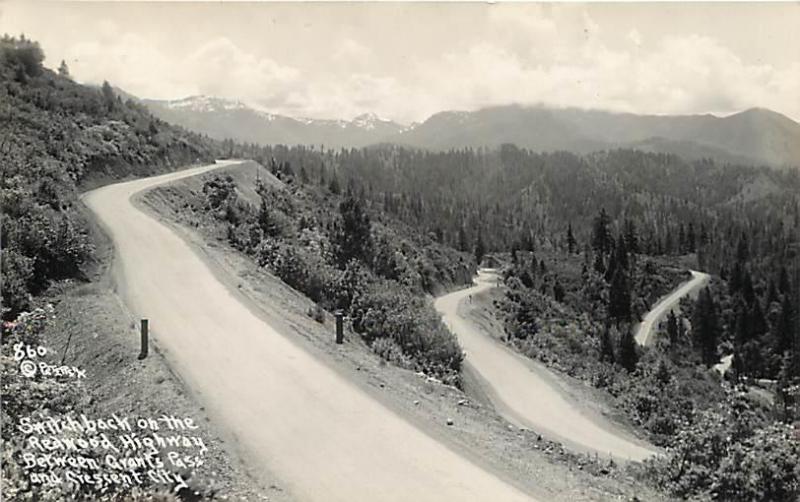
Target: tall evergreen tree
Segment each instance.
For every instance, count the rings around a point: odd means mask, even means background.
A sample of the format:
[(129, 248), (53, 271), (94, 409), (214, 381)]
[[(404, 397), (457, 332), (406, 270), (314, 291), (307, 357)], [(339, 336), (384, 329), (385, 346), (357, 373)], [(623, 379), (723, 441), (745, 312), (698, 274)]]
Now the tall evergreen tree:
[(600, 359), (602, 362), (615, 363), (615, 357), (610, 325), (607, 322), (600, 336)]
[(71, 78), (70, 74), (69, 69), (65, 61), (64, 62), (63, 58), (58, 68), (58, 74), (63, 77), (67, 78)]
[(627, 248), (630, 252), (635, 254), (641, 252), (638, 236), (635, 223), (633, 220), (629, 219), (625, 223), (625, 243)]
[(594, 221), (592, 237), (592, 247), (596, 252), (605, 253), (609, 251), (611, 244), (611, 237), (609, 229), (610, 222), (610, 218), (606, 212), (605, 208), (601, 208), (600, 212)]
[(571, 221), (568, 226), (567, 235), (566, 239), (567, 239), (568, 252), (573, 255), (577, 248), (577, 242), (574, 236)]
[(707, 287), (701, 291), (695, 304), (692, 320), (692, 332), (694, 344), (700, 353), (702, 362), (708, 367), (712, 366), (718, 362), (717, 348), (719, 333), (719, 323), (717, 309), (709, 288)]
[(337, 195), (341, 193), (341, 187), (339, 183), (336, 171), (334, 169), (328, 188), (331, 193)]
[(113, 89), (110, 84), (106, 81), (104, 81), (101, 87), (101, 91), (103, 98), (106, 107), (109, 112), (114, 110), (116, 103), (116, 97)]
[(629, 325), (622, 333), (619, 342), (618, 354), (617, 359), (621, 366), (631, 373), (635, 368), (638, 361), (638, 355), (634, 335)]
[(343, 269), (352, 260), (359, 260), (365, 264), (371, 263), (372, 251), (371, 222), (360, 200), (351, 194), (339, 204), (340, 218), (340, 224), (334, 236), (334, 244), (339, 266)]
[(466, 231), (463, 224), (459, 227), (458, 236), (458, 241), (457, 245), (459, 250), (463, 252), (469, 252), (470, 246)]
[(673, 311), (668, 312), (666, 329), (668, 338), (672, 346), (674, 346), (679, 343), (679, 336), (678, 321), (677, 317)]
[(602, 276), (606, 274), (606, 269), (602, 253), (596, 251), (593, 267), (596, 272)]
[(565, 292), (562, 286), (558, 280), (557, 279), (553, 287), (553, 291), (554, 299), (558, 302), (563, 302), (565, 294)]
[(479, 229), (476, 241), (475, 249), (475, 253), (476, 264), (480, 265), (485, 255), (486, 251), (485, 245), (482, 237), (482, 233)]
[(617, 267), (611, 282), (609, 292), (609, 302), (608, 311), (610, 318), (614, 320), (618, 324), (621, 322), (631, 322), (631, 294), (626, 272), (623, 268)]
[(780, 355), (797, 349), (794, 347), (795, 335), (795, 316), (794, 307), (788, 295), (784, 295), (781, 305), (781, 309), (776, 326), (776, 341), (775, 352)]

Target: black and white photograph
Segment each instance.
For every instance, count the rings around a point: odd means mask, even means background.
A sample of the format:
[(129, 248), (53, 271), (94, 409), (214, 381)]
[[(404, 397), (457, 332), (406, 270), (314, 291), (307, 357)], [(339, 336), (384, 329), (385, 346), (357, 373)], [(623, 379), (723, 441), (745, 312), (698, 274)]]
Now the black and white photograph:
[(800, 502), (800, 2), (359, 2), (0, 0), (0, 501), (491, 502)]

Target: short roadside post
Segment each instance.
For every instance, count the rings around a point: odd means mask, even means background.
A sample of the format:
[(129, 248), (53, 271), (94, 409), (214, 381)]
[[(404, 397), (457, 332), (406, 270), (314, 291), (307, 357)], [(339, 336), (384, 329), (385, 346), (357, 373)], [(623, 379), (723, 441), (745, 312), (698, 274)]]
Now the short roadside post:
[(337, 310), (334, 312), (335, 318), (336, 329), (335, 342), (337, 344), (343, 344), (343, 310)]
[(149, 323), (148, 319), (144, 318), (141, 321), (141, 326), (140, 330), (141, 338), (141, 351), (138, 357), (141, 360), (146, 358), (148, 354), (148, 349)]

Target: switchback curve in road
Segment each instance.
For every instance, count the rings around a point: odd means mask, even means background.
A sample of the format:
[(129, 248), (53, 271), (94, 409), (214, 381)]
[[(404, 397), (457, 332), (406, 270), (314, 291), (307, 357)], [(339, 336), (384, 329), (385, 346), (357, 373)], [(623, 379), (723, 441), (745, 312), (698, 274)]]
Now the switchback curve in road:
[(694, 270), (690, 270), (692, 278), (680, 285), (668, 295), (663, 298), (647, 313), (642, 321), (638, 326), (635, 338), (638, 344), (644, 346), (648, 345), (653, 340), (653, 333), (661, 319), (679, 304), (681, 298), (698, 290), (707, 284), (710, 278), (708, 274)]
[(174, 231), (133, 205), (131, 198), (145, 189), (221, 167), (217, 164), (103, 187), (84, 194), (82, 198), (107, 232), (115, 245), (115, 268), (124, 299), (134, 313), (150, 319), (152, 331), (160, 346), (166, 349), (176, 370), (227, 430), (235, 435), (255, 463), (253, 471), (270, 470), (286, 484), (291, 495), (299, 500), (337, 501), (405, 501), (478, 500), (528, 501), (533, 499), (506, 481), (461, 456), (418, 429), (296, 345), (290, 339), (256, 316), (216, 279), (209, 268)]
[(456, 335), (466, 355), (465, 360), (480, 376), (491, 401), (499, 413), (512, 423), (532, 429), (551, 439), (560, 441), (571, 448), (604, 456), (610, 455), (616, 459), (641, 461), (657, 453), (656, 449), (624, 433), (602, 416), (589, 412), (566, 395), (554, 382), (555, 376), (537, 363), (511, 349), (483, 333), (470, 321), (462, 317), (458, 311), (459, 303), (473, 295), (494, 287), (498, 277), (493, 273), (481, 270), (474, 286), (438, 297), (435, 301), (435, 307), (443, 317), (445, 323)]

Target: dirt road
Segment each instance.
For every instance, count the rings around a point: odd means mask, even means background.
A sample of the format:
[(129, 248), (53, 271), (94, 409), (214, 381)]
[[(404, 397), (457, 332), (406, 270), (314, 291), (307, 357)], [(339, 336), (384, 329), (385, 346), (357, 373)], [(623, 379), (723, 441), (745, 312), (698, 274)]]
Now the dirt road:
[(619, 460), (641, 460), (654, 454), (655, 450), (618, 430), (605, 418), (587, 410), (578, 403), (571, 401), (559, 388), (554, 375), (536, 363), (482, 333), (469, 321), (458, 314), (459, 303), (480, 292), (493, 287), (496, 281), (496, 275), (482, 270), (473, 287), (445, 295), (436, 299), (435, 306), (447, 325), (458, 337), (460, 343), (466, 354), (466, 363), (471, 365), (484, 381), (483, 386), (499, 413), (518, 426), (530, 428), (579, 451), (594, 452), (605, 456), (610, 455)]
[(153, 335), (188, 386), (196, 391), (202, 404), (234, 435), (256, 465), (279, 476), (295, 499), (328, 501), (533, 500), (516, 488), (450, 450), (374, 400), (250, 312), (212, 274), (208, 268), (174, 232), (134, 206), (130, 199), (138, 192), (160, 184), (212, 170), (219, 164), (108, 186), (87, 193), (82, 198), (114, 241), (116, 274), (121, 293), (134, 313), (149, 318)]
[(674, 308), (678, 305), (681, 298), (691, 293), (700, 289), (708, 283), (710, 276), (705, 273), (691, 270), (692, 279), (682, 284), (668, 295), (660, 300), (646, 315), (638, 327), (635, 336), (636, 341), (639, 345), (646, 346), (651, 342), (653, 333), (661, 319), (665, 316)]

